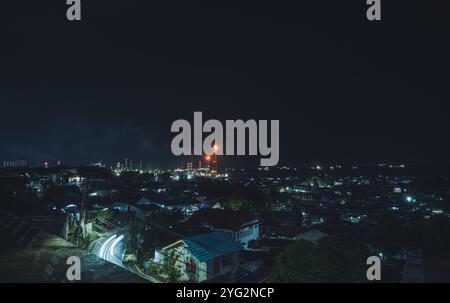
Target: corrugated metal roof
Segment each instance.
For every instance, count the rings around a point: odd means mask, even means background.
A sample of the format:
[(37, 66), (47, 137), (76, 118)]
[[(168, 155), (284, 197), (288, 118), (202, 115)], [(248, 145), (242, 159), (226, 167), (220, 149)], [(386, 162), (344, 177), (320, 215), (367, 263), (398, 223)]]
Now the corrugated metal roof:
[(207, 261), (234, 252), (236, 252), (242, 249), (242, 245), (238, 242), (234, 241), (230, 233), (217, 231), (211, 233), (194, 236), (183, 240), (186, 244), (190, 252), (201, 262)]

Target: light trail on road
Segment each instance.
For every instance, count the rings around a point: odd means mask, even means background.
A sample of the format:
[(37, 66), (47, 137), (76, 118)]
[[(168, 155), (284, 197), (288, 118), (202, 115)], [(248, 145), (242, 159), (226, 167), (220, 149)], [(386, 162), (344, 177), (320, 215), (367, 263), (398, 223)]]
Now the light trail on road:
[[(121, 262), (117, 265), (121, 265), (121, 264), (122, 259), (119, 257), (114, 255), (117, 245), (124, 239), (124, 235), (117, 236), (117, 234), (114, 234), (105, 240), (103, 244), (101, 245), (98, 256), (103, 259), (107, 261), (110, 261), (114, 263)], [(117, 260), (113, 260), (115, 256)]]
[(113, 260), (112, 259), (114, 255), (114, 251), (117, 245), (124, 237), (124, 235), (121, 235), (113, 240), (112, 244), (109, 246), (109, 250), (108, 254), (109, 260)]
[(113, 240), (118, 236), (115, 234), (107, 239), (102, 245), (99, 251), (99, 257), (101, 257), (103, 259), (107, 260), (107, 254), (108, 250), (111, 245)]

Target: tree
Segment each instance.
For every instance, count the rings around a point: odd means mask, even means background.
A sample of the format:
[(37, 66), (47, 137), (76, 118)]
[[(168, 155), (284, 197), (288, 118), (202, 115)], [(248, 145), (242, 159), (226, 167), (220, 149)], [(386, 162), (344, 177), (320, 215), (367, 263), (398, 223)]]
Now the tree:
[(241, 210), (242, 206), (242, 201), (234, 197), (231, 197), (229, 201), (229, 205), (230, 209), (236, 211)]
[(179, 259), (179, 254), (174, 250), (171, 251), (165, 254), (163, 263), (162, 268), (162, 275), (166, 277), (166, 282), (171, 283), (175, 283), (179, 282), (181, 275), (181, 271), (177, 263), (178, 257)]
[(288, 247), (285, 251), (278, 256), (273, 272), (270, 278), (270, 282), (362, 282), (366, 281), (366, 262), (367, 258), (370, 254), (367, 248), (359, 242), (346, 238), (338, 236), (331, 236), (320, 239), (317, 244), (307, 241), (301, 240)]
[(403, 245), (404, 243), (405, 228), (402, 223), (398, 218), (392, 217), (385, 217), (369, 234), (369, 240), (371, 244), (374, 248), (382, 250), (384, 253), (394, 255), (400, 252), (405, 245)]
[(253, 212), (261, 210), (265, 208), (268, 201), (267, 195), (255, 187), (250, 186), (248, 187), (238, 187), (233, 191), (231, 196), (229, 200), (231, 210), (249, 211)]

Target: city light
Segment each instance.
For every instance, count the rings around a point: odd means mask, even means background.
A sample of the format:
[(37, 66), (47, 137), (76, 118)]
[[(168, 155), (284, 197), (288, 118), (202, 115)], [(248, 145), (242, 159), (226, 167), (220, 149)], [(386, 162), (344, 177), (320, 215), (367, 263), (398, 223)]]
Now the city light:
[(413, 197), (409, 196), (407, 196), (406, 199), (407, 202), (410, 203), (414, 201)]
[[(105, 289), (94, 291), (102, 301), (108, 296), (129, 301), (146, 300), (212, 301), (267, 300), (298, 297), (308, 284), (450, 283), (450, 146), (449, 91), (446, 84), (450, 47), (445, 38), (447, 7), (420, 5), (420, 31), (416, 26), (416, 5), (392, 1), (368, 0), (322, 3), (264, 3), (209, 1), (207, 5), (184, 1), (170, 5), (155, 5), (153, 1), (118, 1), (113, 6), (101, 1), (34, 1), (32, 7), (13, 1), (2, 1), (2, 69), (1, 89), (2, 110), (0, 156), (0, 283), (100, 283), (147, 283), (146, 290)], [(80, 291), (67, 291), (61, 296), (43, 287), (44, 299), (97, 299)], [(326, 293), (336, 298), (337, 292), (325, 288), (312, 291), (315, 299)], [(385, 299), (389, 294), (366, 289), (363, 295)], [(362, 298), (347, 291), (341, 292), (345, 300)], [(27, 293), (22, 287), (11, 293), (38, 295), (35, 289)], [(286, 293), (282, 282), (292, 286), (293, 294)], [(415, 296), (415, 288), (401, 292)]]

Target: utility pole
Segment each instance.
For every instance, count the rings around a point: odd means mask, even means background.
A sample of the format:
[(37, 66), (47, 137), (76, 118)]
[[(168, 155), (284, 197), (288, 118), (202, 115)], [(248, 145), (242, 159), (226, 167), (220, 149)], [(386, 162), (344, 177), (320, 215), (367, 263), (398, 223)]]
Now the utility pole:
[(77, 232), (76, 244), (79, 246), (83, 243), (83, 241), (85, 238), (85, 231), (86, 211), (87, 198), (88, 186), (88, 181), (87, 179), (84, 185), (83, 184), (82, 195), (82, 199), (80, 209), (80, 218), (78, 227)]

